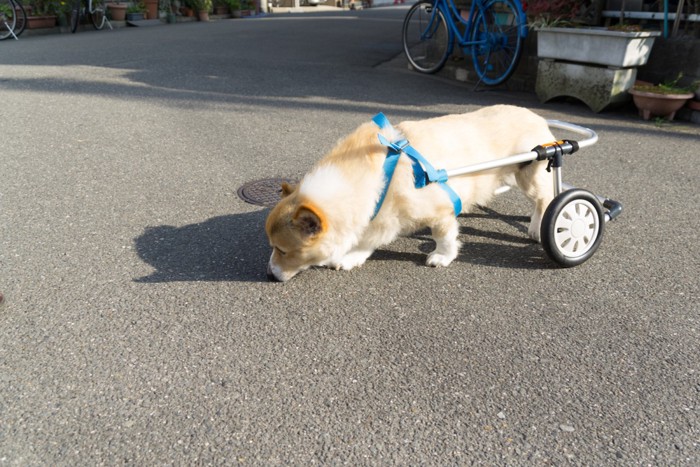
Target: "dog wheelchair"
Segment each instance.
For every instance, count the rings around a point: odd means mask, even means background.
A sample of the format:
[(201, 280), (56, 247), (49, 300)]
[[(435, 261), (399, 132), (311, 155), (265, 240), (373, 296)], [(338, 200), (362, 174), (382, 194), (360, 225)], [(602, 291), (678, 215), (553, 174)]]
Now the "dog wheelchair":
[(562, 267), (572, 267), (581, 264), (590, 258), (598, 248), (602, 239), (605, 223), (616, 218), (622, 211), (622, 205), (618, 202), (569, 185), (562, 182), (562, 174), (563, 156), (572, 154), (582, 148), (595, 144), (598, 139), (596, 132), (590, 129), (573, 124), (556, 120), (547, 120), (548, 125), (552, 128), (566, 131), (584, 136), (582, 141), (562, 140), (537, 146), (529, 152), (518, 154), (506, 158), (471, 165), (446, 171), (448, 177), (469, 174), (514, 164), (521, 164), (533, 161), (549, 160), (547, 170), (553, 173), (554, 198), (543, 215), (541, 226), (541, 241), (547, 256)]

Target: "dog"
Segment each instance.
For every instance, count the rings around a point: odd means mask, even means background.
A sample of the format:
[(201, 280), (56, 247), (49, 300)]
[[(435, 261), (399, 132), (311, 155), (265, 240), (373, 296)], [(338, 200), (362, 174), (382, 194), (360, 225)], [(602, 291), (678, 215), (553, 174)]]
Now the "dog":
[[(432, 183), (416, 188), (412, 159), (402, 153), (390, 181), (383, 168), (389, 149), (379, 140), (379, 135), (392, 142), (404, 139), (435, 167), (448, 170), (528, 152), (538, 145), (555, 140), (545, 120), (530, 110), (508, 105), (497, 105), (460, 115), (450, 115), (418, 121), (405, 121), (392, 128), (381, 129), (372, 122), (364, 123), (342, 140), (304, 176), (298, 185), (282, 184), (282, 200), (269, 212), (265, 227), (272, 251), (267, 270), (269, 280), (286, 281), (312, 266), (323, 266), (335, 269), (350, 270), (363, 264), (378, 247), (390, 243), (400, 235), (407, 235), (426, 227), (430, 228), (436, 247), (427, 257), (426, 265), (434, 267), (446, 267), (457, 257), (460, 246), (455, 206), (440, 183)], [(553, 181), (545, 169), (547, 161), (533, 161), (450, 178), (446, 184), (461, 197), (461, 212), (465, 213), (475, 206), (486, 206), (496, 190), (504, 186), (518, 186), (535, 205), (527, 234), (535, 241), (540, 241), (540, 223), (545, 210), (553, 198)]]

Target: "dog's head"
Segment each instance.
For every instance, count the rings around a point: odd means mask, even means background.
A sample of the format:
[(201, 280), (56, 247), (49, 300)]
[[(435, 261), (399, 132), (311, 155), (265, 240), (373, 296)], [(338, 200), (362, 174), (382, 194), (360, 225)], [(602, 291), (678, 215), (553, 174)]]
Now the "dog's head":
[(321, 264), (326, 258), (319, 247), (328, 229), (328, 224), (325, 216), (321, 210), (310, 201), (299, 194), (298, 187), (292, 187), (285, 183), (282, 187), (282, 199), (271, 211), (266, 222), (266, 232), (273, 251), (268, 266), (267, 272), (269, 280), (284, 281), (289, 280), (298, 273), (312, 266)]

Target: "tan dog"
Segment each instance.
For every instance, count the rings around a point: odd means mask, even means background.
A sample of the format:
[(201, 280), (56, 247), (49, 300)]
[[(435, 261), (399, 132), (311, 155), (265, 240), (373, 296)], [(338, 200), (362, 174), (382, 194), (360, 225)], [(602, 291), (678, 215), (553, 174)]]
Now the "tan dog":
[[(527, 109), (500, 105), (461, 115), (452, 115), (420, 121), (407, 121), (396, 126), (402, 135), (388, 134), (371, 122), (362, 125), (342, 141), (311, 170), (296, 187), (283, 186), (283, 199), (271, 210), (266, 223), (266, 231), (273, 250), (268, 267), (268, 278), (284, 282), (312, 265), (348, 270), (361, 265), (379, 247), (391, 242), (400, 235), (406, 235), (425, 227), (431, 228), (436, 247), (427, 257), (428, 266), (448, 266), (459, 254), (458, 225), (449, 196), (437, 183), (415, 188), (411, 162), (405, 154), (401, 156), (382, 205), (376, 217), (372, 218), (385, 183), (383, 166), (388, 149), (377, 140), (380, 132), (391, 142), (404, 137), (437, 169), (448, 170), (530, 151), (535, 146), (555, 140), (545, 120)], [(517, 184), (535, 206), (528, 235), (539, 242), (542, 215), (553, 197), (552, 177), (545, 170), (544, 161), (523, 165), (511, 165), (479, 173), (449, 178), (448, 185), (461, 197), (463, 213), (478, 205), (485, 206), (500, 186)]]

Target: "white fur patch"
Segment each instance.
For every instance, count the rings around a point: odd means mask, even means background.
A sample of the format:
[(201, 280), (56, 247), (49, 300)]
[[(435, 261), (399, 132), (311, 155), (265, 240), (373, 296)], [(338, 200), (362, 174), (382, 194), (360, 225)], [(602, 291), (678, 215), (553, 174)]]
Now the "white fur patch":
[(331, 200), (344, 193), (352, 192), (351, 188), (346, 178), (338, 167), (331, 165), (321, 165), (305, 176), (300, 185), (300, 194), (308, 197), (319, 202)]
[(391, 128), (383, 128), (380, 132), (391, 142), (397, 142), (406, 138), (404, 136), (396, 127), (391, 126)]

